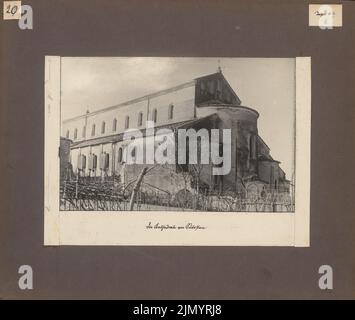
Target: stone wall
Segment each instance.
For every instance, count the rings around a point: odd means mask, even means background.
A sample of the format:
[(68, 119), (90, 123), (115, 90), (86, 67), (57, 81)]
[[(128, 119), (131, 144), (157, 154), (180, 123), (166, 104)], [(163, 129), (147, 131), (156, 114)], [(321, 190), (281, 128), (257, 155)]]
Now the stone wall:
[[(102, 110), (64, 121), (61, 129), (63, 137), (67, 137), (76, 142), (120, 133), (126, 130), (127, 117), (129, 117), (129, 129), (144, 129), (147, 120), (153, 120), (153, 113), (155, 109), (157, 114), (156, 125), (157, 126), (193, 119), (195, 115), (195, 99), (194, 101), (195, 90), (194, 83), (189, 83), (174, 90), (169, 90), (165, 93), (147, 96), (112, 108)], [(173, 116), (171, 120), (169, 117), (169, 108), (173, 105)], [(142, 115), (142, 125), (139, 125), (139, 121), (140, 112)], [(103, 133), (103, 122), (105, 129)], [(76, 138), (74, 132), (77, 131)]]

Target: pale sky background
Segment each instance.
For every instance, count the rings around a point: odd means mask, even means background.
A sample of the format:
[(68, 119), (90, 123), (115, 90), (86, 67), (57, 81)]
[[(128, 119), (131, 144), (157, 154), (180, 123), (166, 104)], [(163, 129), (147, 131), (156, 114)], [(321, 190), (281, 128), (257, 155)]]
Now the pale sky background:
[(281, 167), (285, 172), (288, 179), (292, 179), (293, 163), (293, 151), (295, 96), (295, 60), (290, 58), (127, 58), (68, 58), (62, 58), (62, 119), (67, 119), (79, 115), (83, 115), (87, 109), (91, 112), (148, 94), (190, 81), (195, 78), (216, 72), (219, 64), (226, 79), (242, 101), (242, 105), (250, 107), (259, 112), (258, 128), (259, 134), (271, 149), (271, 154), (274, 159), (281, 161)]

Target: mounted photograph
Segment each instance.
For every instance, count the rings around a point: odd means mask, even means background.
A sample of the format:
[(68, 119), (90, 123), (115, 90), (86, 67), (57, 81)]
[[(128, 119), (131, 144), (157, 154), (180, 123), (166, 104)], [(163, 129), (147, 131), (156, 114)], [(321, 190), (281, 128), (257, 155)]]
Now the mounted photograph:
[(275, 59), (267, 60), (214, 58), (62, 58), (61, 85), (62, 89), (60, 153), (60, 210), (80, 210), (183, 211), (294, 212), (295, 68), (294, 59)]
[[(302, 163), (298, 164), (296, 151), (301, 141), (297, 123), (302, 93), (297, 92), (297, 76), (307, 74), (300, 69), (301, 58), (253, 58), (139, 57), (46, 57), (46, 100), (56, 106), (47, 106), (46, 133), (47, 147), (45, 157), (47, 164), (46, 181), (51, 194), (48, 199), (55, 199), (55, 210), (67, 220), (75, 214), (82, 219), (87, 215), (107, 212), (111, 219), (129, 219), (136, 213), (138, 221), (145, 221), (144, 229), (172, 230), (185, 227), (189, 222), (194, 230), (206, 230), (208, 221), (224, 214), (233, 219), (237, 216), (261, 215), (276, 214), (290, 217), (294, 224), (298, 199), (297, 192), (303, 182), (297, 179)], [(185, 224), (169, 223), (170, 219), (189, 216), (196, 218), (198, 213), (200, 223), (196, 224), (187, 219)], [(57, 148), (55, 163), (49, 161), (50, 149)], [(157, 215), (165, 219), (151, 220)], [(140, 219), (142, 212), (148, 219)], [(308, 160), (300, 153), (303, 162)]]

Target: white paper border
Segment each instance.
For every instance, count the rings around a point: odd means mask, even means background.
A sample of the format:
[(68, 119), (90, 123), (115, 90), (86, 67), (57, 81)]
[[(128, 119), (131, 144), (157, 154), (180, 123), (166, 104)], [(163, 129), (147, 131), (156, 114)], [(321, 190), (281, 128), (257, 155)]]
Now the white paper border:
[[(179, 212), (175, 213), (155, 212), (59, 212), (59, 168), (60, 106), (61, 58), (48, 55), (45, 59), (45, 139), (44, 224), (44, 245), (125, 245), (196, 246), (200, 245), (209, 246), (297, 246), (306, 247), (310, 245), (310, 143), (311, 121), (311, 57), (295, 58), (296, 92), (296, 132), (295, 213), (227, 213)], [(203, 225), (207, 229), (194, 231), (190, 230), (180, 230), (166, 231), (148, 230), (144, 227), (150, 222), (148, 221), (183, 225), (190, 223)]]

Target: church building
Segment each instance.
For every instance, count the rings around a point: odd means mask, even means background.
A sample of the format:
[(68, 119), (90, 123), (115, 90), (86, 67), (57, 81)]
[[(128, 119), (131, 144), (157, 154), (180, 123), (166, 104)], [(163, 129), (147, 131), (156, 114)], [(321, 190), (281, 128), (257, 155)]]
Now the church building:
[[(231, 129), (231, 171), (223, 176), (212, 175), (213, 164), (204, 165), (198, 173), (188, 165), (157, 165), (145, 176), (142, 188), (164, 193), (173, 196), (182, 190), (196, 191), (211, 194), (226, 194), (244, 197), (250, 194), (261, 195), (267, 193), (289, 193), (290, 183), (280, 166), (280, 162), (273, 158), (267, 145), (258, 133), (258, 124), (259, 112), (243, 104), (220, 70), (218, 72), (197, 78), (183, 84), (112, 106), (62, 121), (62, 141), (71, 141), (69, 161), (72, 172), (76, 175), (88, 177), (117, 177), (124, 185), (136, 180), (145, 164), (127, 164), (125, 160), (125, 149), (130, 142), (123, 139), (126, 130), (140, 130), (147, 140), (146, 121), (153, 121), (156, 129), (166, 128), (175, 131), (179, 129)], [(150, 168), (155, 165), (145, 165)]]

